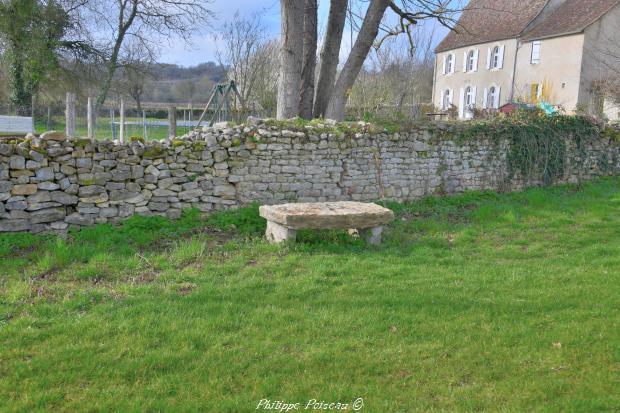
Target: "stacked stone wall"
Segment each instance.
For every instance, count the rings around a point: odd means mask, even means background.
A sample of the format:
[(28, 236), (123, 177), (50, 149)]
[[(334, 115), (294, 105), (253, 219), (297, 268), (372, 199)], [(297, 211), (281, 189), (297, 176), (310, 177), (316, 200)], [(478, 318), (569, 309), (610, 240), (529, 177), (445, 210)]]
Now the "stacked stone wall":
[[(184, 208), (196, 208), (202, 211), (221, 210), (254, 202), (268, 203), (332, 201), (337, 200), (374, 201), (382, 199), (407, 201), (433, 194), (453, 194), (468, 190), (517, 190), (540, 182), (508, 176), (507, 157), (510, 143), (481, 137), (461, 141), (456, 130), (444, 124), (423, 125), (401, 133), (375, 133), (365, 125), (343, 131), (330, 124), (293, 130), (258, 122), (251, 125), (207, 128), (176, 139), (145, 143), (138, 141), (124, 144), (86, 139), (65, 139), (62, 134), (52, 132), (18, 141), (0, 142), (0, 231), (64, 231), (68, 228), (122, 220), (135, 214), (156, 215), (178, 218)], [(584, 151), (578, 151), (569, 143), (564, 176), (557, 182), (577, 182), (598, 176), (614, 174), (620, 170), (618, 145), (608, 137), (596, 136)]]

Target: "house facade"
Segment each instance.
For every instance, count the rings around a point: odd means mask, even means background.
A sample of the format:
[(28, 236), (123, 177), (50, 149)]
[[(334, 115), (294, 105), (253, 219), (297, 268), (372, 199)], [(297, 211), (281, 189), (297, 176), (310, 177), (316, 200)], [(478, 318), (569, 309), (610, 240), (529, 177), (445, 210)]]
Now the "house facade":
[(454, 109), (461, 120), (473, 117), (475, 110), (494, 110), (509, 102), (517, 101), (533, 103), (544, 101), (560, 107), (570, 114), (578, 110), (616, 120), (620, 118), (620, 107), (606, 97), (598, 85), (610, 76), (618, 76), (620, 57), (620, 0), (471, 0), (454, 30), (450, 32), (436, 48), (433, 100), (434, 105), (444, 111)]

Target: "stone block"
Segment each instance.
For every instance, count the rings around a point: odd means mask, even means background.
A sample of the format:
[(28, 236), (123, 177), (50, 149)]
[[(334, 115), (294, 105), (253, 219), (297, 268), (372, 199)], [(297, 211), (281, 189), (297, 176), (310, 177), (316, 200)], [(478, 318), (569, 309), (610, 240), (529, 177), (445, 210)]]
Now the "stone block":
[(14, 185), (11, 191), (12, 195), (31, 195), (36, 193), (38, 189), (38, 188), (37, 184), (22, 184), (20, 185)]
[(44, 223), (62, 220), (65, 219), (66, 212), (64, 207), (58, 207), (56, 208), (46, 209), (35, 211), (30, 214), (30, 219), (32, 223)]
[(26, 164), (26, 160), (24, 156), (14, 155), (10, 157), (9, 162), (9, 168), (12, 169), (20, 170), (21, 169), (25, 169)]

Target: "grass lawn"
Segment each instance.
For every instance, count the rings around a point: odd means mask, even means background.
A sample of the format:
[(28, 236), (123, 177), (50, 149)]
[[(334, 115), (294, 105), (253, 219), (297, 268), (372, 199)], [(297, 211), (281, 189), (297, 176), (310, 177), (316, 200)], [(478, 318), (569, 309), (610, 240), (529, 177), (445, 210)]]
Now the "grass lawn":
[(578, 187), (535, 189), (516, 194), (470, 193), (452, 198), (432, 198), (405, 205), (391, 204), (399, 219), (387, 229), (383, 246), (371, 248), (341, 232), (302, 232), (296, 245), (271, 246), (260, 238), (263, 225), (254, 207), (204, 218), (189, 210), (180, 221), (134, 217), (120, 227), (102, 225), (71, 234), (68, 240), (23, 234), (0, 235), (0, 411), (169, 411), (253, 412), (262, 398), (306, 405), (308, 400), (349, 403), (363, 397), (363, 412), (495, 411), (518, 412), (620, 412), (620, 179), (613, 178)]
[[(96, 119), (95, 132), (96, 139), (113, 139), (112, 127), (109, 117), (99, 117)], [(168, 126), (153, 126), (149, 125), (147, 128), (147, 134), (146, 138), (149, 140), (160, 140), (168, 137)], [(126, 125), (126, 139), (133, 137), (145, 138), (143, 124), (137, 125)], [(76, 121), (76, 135), (82, 137), (87, 137), (87, 122), (85, 117), (78, 117)], [(60, 131), (65, 131), (66, 125), (64, 117), (54, 116), (51, 128)], [(49, 129), (45, 119), (36, 119), (35, 126), (35, 130), (37, 134), (43, 133)], [(177, 126), (177, 135), (180, 136), (192, 130), (190, 127)], [(142, 118), (127, 117), (126, 122), (143, 122)], [(117, 140), (120, 133), (118, 123), (115, 126), (115, 135)], [(167, 121), (167, 119), (147, 118), (147, 122), (156, 121)], [(119, 118), (115, 117), (115, 122), (119, 122)], [(177, 120), (182, 123), (183, 118)]]

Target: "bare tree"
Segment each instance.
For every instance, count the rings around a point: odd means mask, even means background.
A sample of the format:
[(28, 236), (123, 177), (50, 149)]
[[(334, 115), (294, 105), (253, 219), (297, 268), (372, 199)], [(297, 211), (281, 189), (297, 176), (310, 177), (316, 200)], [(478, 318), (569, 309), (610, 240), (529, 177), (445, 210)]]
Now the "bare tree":
[(256, 54), (255, 62), (259, 69), (255, 81), (251, 98), (247, 103), (250, 107), (262, 112), (264, 116), (274, 116), (277, 106), (277, 95), (279, 71), (273, 69), (279, 67), (279, 61), (280, 43), (276, 40), (270, 40), (259, 49)]
[(299, 114), (301, 81), (303, 54), (303, 24), (299, 24), (304, 20), (304, 1), (296, 0), (281, 0), (281, 29), (282, 37), (280, 59), (280, 74), (278, 82), (277, 117), (286, 119), (295, 117)]
[(347, 96), (347, 92), (353, 85), (357, 77), (379, 31), (379, 27), (385, 12), (390, 2), (389, 0), (372, 0), (369, 6), (356, 40), (340, 74), (334, 86), (326, 112), (326, 117), (331, 119), (342, 120), (344, 117), (344, 112)]
[(227, 78), (236, 82), (239, 91), (245, 102), (250, 102), (254, 96), (254, 91), (264, 66), (269, 56), (261, 51), (268, 42), (265, 26), (262, 24), (260, 15), (254, 15), (249, 18), (242, 18), (237, 11), (231, 22), (226, 22), (218, 33), (213, 36), (218, 43), (217, 55), (220, 65), (228, 67)]
[(420, 105), (430, 102), (432, 93), (432, 82), (434, 66), (432, 48), (432, 34), (420, 29), (415, 29), (412, 33), (416, 46), (412, 51), (407, 45), (408, 40), (398, 37), (387, 39), (383, 42), (381, 48), (371, 51), (366, 62), (349, 93), (348, 100), (348, 110), (353, 110), (357, 116), (364, 116), (368, 114), (417, 116)]
[(81, 10), (83, 18), (91, 20), (95, 26), (92, 31), (95, 37), (95, 44), (105, 57), (106, 72), (103, 76), (96, 102), (97, 108), (101, 107), (106, 99), (116, 72), (123, 64), (122, 60), (123, 50), (129, 38), (150, 54), (155, 55), (155, 50), (162, 40), (178, 37), (185, 41), (189, 41), (192, 35), (197, 32), (197, 28), (203, 27), (210, 22), (212, 14), (208, 7), (212, 0), (84, 0)]
[(302, 118), (308, 119), (312, 119), (313, 115), (314, 88), (315, 84), (316, 57), (318, 32), (318, 5), (317, 0), (305, 0), (303, 27), (303, 56), (300, 93), (300, 104), (299, 113)]
[(138, 43), (132, 39), (128, 41), (121, 59), (122, 65), (119, 70), (114, 82), (116, 91), (119, 95), (127, 94), (135, 101), (138, 111), (142, 111), (142, 98), (145, 92), (145, 88), (148, 81), (155, 79), (153, 72), (153, 67), (155, 63), (155, 56), (141, 47)]
[(325, 112), (329, 101), (330, 94), (336, 78), (341, 43), (345, 25), (348, 0), (331, 0), (330, 5), (326, 33), (320, 56), (320, 65), (314, 105), (314, 116), (321, 117), (325, 116)]
[[(412, 28), (419, 20), (432, 19), (449, 28), (455, 24), (454, 16), (457, 10), (451, 6), (460, 0), (370, 0), (363, 19), (356, 15), (362, 22), (359, 28), (352, 18), (351, 24), (357, 28), (357, 37), (338, 77), (333, 84), (330, 80), (331, 74), (337, 72), (338, 60), (332, 56), (337, 53), (334, 47), (331, 51), (332, 55), (322, 53), (319, 81), (316, 94), (315, 115), (322, 114), (324, 102), (328, 102), (323, 114), (327, 117), (339, 120), (343, 119), (347, 95), (356, 80), (371, 49), (376, 42), (381, 43), (383, 39), (401, 34), (411, 36)], [(292, 96), (298, 88), (303, 67), (295, 51), (301, 50), (303, 43), (303, 31), (295, 21), (303, 21), (303, 12), (300, 8), (302, 3), (289, 0), (281, 0), (282, 18), (282, 62), (278, 96), (278, 118), (289, 118), (300, 114), (296, 109), (299, 102), (299, 96)], [(331, 5), (326, 40), (339, 49), (343, 29), (341, 29), (343, 14), (340, 0), (331, 0)], [(398, 23), (394, 28), (381, 27), (388, 8), (397, 17)], [(380, 39), (379, 32), (385, 32)]]

